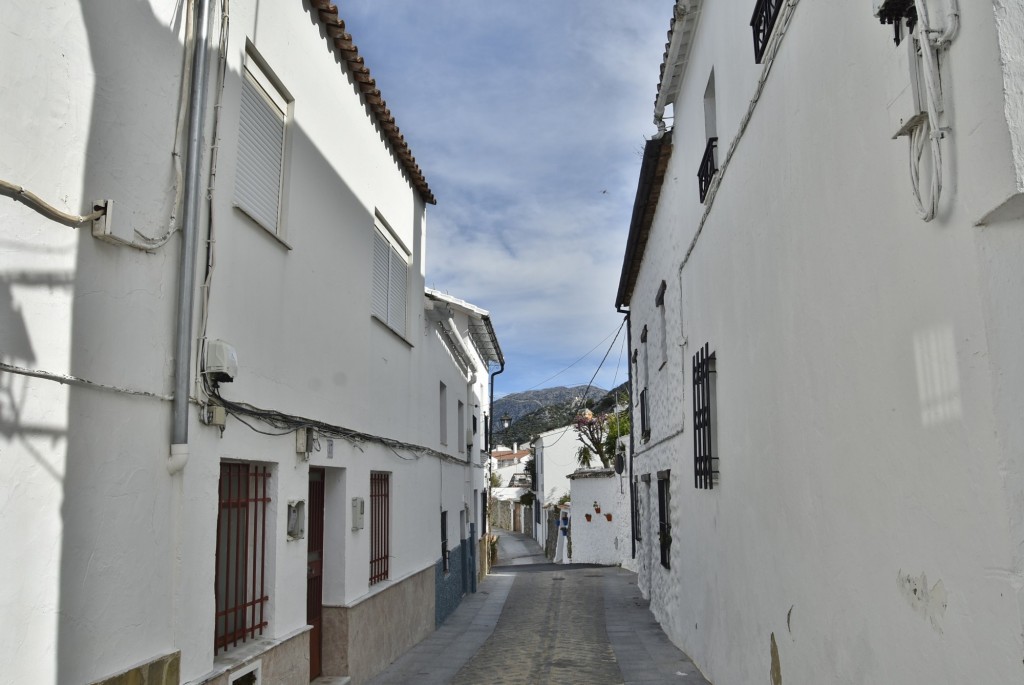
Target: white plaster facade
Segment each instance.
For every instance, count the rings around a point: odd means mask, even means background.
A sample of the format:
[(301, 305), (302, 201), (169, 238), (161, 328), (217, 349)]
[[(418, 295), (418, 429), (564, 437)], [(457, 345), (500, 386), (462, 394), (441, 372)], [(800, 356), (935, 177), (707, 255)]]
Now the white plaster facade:
[[(214, 226), (215, 271), (208, 290), (207, 339), (228, 341), (238, 352), (238, 375), (219, 390), (227, 399), (354, 431), (354, 440), (321, 438), (308, 461), (296, 452), (295, 433), (245, 419), (274, 436), (253, 432), (230, 411), (224, 430), (203, 424), (195, 401), (189, 408), (189, 456), (183, 470), (169, 474), (171, 363), (180, 232), (149, 253), (93, 239), (88, 224), (76, 230), (56, 223), (21, 202), (0, 202), (0, 481), (0, 579), (0, 681), (73, 684), (99, 681), (160, 656), (180, 652), (180, 682), (202, 682), (269, 647), (306, 634), (307, 541), (287, 538), (287, 502), (307, 499), (311, 466), (326, 472), (323, 605), (350, 609), (435, 566), (441, 556), (440, 511), (448, 511), (448, 539), (454, 547), (482, 522), (484, 472), (480, 451), (488, 406), (488, 367), (501, 359), (488, 314), (469, 304), (424, 290), (425, 209), (432, 196), (386, 131), (387, 127), (331, 39), (337, 32), (309, 2), (232, 2), (226, 38), (226, 78), (214, 149), (215, 79), (211, 77), (201, 167), (206, 189), (213, 149), (217, 165), (212, 201), (200, 211), (194, 335), (200, 336), (207, 231)], [(112, 226), (122, 236), (165, 232), (176, 187), (172, 156), (189, 1), (31, 3), (18, 1), (0, 6), (3, 105), (0, 109), (0, 177), (71, 213), (89, 213), (96, 199), (113, 199)], [(214, 657), (214, 568), (220, 463), (233, 460), (268, 465), (271, 470), (266, 549), (267, 627), (256, 643)], [(275, 236), (235, 206), (240, 104), (244, 64), (257, 64), (287, 99), (280, 231)], [(381, 216), (408, 254), (406, 333), (402, 336), (371, 315), (374, 235)], [(390, 571), (387, 581), (369, 585), (370, 471), (391, 473)], [(25, 370), (72, 376), (114, 391), (26, 375)], [(352, 498), (367, 502), (365, 528), (353, 531)], [(210, 73), (217, 70), (218, 4), (210, 38)], [(448, 408), (439, 407), (440, 383), (448, 387)], [(195, 382), (189, 392), (201, 404), (208, 400)], [(297, 672), (286, 682), (308, 682), (308, 673)]]
[(586, 563), (629, 566), (631, 557), (629, 486), (628, 476), (615, 474), (612, 468), (580, 469), (567, 477), (571, 485), (572, 506), (570, 510), (572, 551), (565, 563)]
[[(639, 583), (661, 625), (713, 683), (770, 682), (820, 683), (1018, 682), (1024, 674), (1024, 499), (1024, 369), (1019, 352), (1024, 346), (1024, 205), (1021, 200), (1024, 10), (1018, 2), (960, 2), (960, 32), (941, 54), (943, 191), (934, 221), (920, 220), (911, 195), (906, 139), (891, 140), (890, 88), (910, 77), (897, 66), (892, 26), (880, 26), (868, 2), (785, 2), (763, 65), (755, 64), (748, 21), (755, 2), (678, 2), (658, 104), (674, 116), (671, 129), (648, 145), (617, 303), (629, 311), (634, 409), (634, 476), (640, 515)], [(716, 357), (712, 429), (719, 475), (712, 489), (695, 488), (692, 359), (705, 344)], [(719, 168), (705, 204), (700, 201), (696, 177), (708, 135), (709, 93)], [(669, 569), (659, 562), (658, 474), (669, 483)], [(649, 437), (642, 436), (639, 401), (648, 389)], [(947, 21), (944, 2), (929, 2), (935, 23)]]

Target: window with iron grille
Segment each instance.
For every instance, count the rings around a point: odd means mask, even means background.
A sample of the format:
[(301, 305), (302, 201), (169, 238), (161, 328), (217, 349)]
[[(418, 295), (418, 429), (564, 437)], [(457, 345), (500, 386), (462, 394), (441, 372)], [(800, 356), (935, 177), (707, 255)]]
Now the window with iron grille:
[(750, 24), (752, 29), (755, 58), (756, 63), (761, 63), (781, 8), (785, 0), (757, 0)]
[(632, 503), (633, 501), (632, 521), (633, 535), (635, 540), (640, 541), (642, 538), (642, 504), (640, 500), (640, 493), (639, 478), (636, 478), (631, 485)]
[(370, 531), (371, 535), (370, 566), (370, 585), (388, 579), (389, 575), (390, 496), (390, 474), (383, 472), (371, 472), (370, 487), (371, 510)]
[(268, 482), (270, 478), (269, 467), (243, 463), (222, 463), (220, 467), (215, 572), (215, 654), (262, 634), (267, 625), (266, 608), (269, 599), (265, 580), (267, 527), (267, 508), (270, 501)]
[(447, 390), (445, 382), (440, 382), (439, 387), (439, 440), (441, 445), (447, 446), (448, 442), (447, 433), (448, 428), (447, 405)]
[(448, 539), (448, 519), (447, 521), (448, 511), (441, 511), (441, 552), (443, 571), (447, 574), (450, 570)]
[(372, 306), (372, 315), (404, 338), (407, 328), (408, 281), (410, 268), (408, 250), (400, 242), (380, 216), (377, 216), (374, 235)]
[(457, 432), (456, 436), (457, 442), (457, 448), (460, 453), (465, 452), (466, 445), (465, 414), (465, 405), (461, 400), (457, 400)]
[(641, 440), (645, 442), (650, 439), (651, 432), (649, 411), (648, 404), (648, 389), (644, 388), (640, 394), (641, 436)]
[(708, 139), (703, 157), (698, 171), (699, 191), (700, 203), (704, 202), (715, 174), (717, 173), (717, 167), (716, 154), (718, 138), (713, 137)]
[(670, 510), (670, 470), (658, 471), (657, 478), (658, 505), (659, 511), (659, 527), (660, 561), (663, 568), (670, 568), (670, 549), (672, 540), (671, 533)]
[(655, 305), (658, 310), (659, 316), (659, 345), (661, 360), (660, 358), (659, 370), (665, 367), (668, 361), (667, 346), (667, 329), (666, 318), (665, 295), (667, 288), (667, 283), (663, 280), (660, 285), (655, 298)]
[(695, 487), (701, 489), (712, 489), (718, 478), (718, 461), (715, 442), (715, 379), (716, 375), (715, 354), (710, 352), (707, 342), (693, 357), (693, 403)]
[(641, 342), (642, 358), (643, 387), (640, 393), (639, 398), (641, 417), (641, 439), (644, 443), (650, 439), (651, 433), (648, 390), (649, 384), (649, 354), (647, 345), (648, 333), (648, 327), (645, 325), (642, 330), (640, 338)]

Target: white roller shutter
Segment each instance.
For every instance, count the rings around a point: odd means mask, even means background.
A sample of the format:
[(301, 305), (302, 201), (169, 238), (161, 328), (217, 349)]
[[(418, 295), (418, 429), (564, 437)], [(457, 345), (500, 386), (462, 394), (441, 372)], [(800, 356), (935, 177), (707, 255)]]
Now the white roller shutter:
[(242, 90), (240, 110), (238, 162), (235, 187), (235, 204), (262, 226), (273, 233), (278, 234), (285, 133), (285, 115), (268, 97), (247, 71), (242, 80)]
[(395, 331), (404, 336), (406, 332), (407, 292), (408, 264), (392, 248), (390, 252), (391, 262), (391, 275), (389, 287), (389, 300), (388, 323)]
[(389, 254), (392, 248), (379, 232), (375, 231), (372, 300), (372, 313), (384, 322), (388, 322), (389, 271)]

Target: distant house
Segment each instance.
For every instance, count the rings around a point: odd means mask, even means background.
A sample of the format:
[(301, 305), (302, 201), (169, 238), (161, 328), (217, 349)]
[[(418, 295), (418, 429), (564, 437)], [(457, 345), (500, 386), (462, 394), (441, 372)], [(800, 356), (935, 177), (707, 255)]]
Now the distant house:
[(1024, 363), (1024, 87), (1024, 4), (1017, 2), (786, 2), (685, 0), (676, 3), (653, 111), (658, 128), (645, 147), (616, 303), (629, 319), (634, 457), (630, 466), (639, 585), (666, 632), (713, 682), (859, 683), (1016, 682), (1021, 678), (1024, 546)]
[(363, 682), (430, 633), (475, 585), (475, 553), (486, 506), (484, 427), (489, 422), (489, 368), (504, 361), (488, 312), (425, 288), (426, 210), (435, 197), (334, 6), (325, 0), (231, 3), (229, 18), (210, 2), (18, 3), (4, 15), (0, 192), (17, 200), (0, 202), (0, 501), (0, 532), (5, 548), (0, 597), (0, 679), (13, 683), (306, 683), (322, 673)]

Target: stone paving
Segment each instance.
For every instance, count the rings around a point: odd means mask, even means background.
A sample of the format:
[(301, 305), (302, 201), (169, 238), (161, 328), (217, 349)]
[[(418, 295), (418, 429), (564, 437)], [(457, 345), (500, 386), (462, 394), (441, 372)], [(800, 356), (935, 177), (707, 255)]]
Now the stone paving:
[(483, 684), (506, 685), (601, 685), (708, 684), (690, 660), (668, 640), (649, 611), (636, 586), (636, 575), (620, 568), (585, 565), (556, 565), (548, 563), (535, 541), (521, 534), (499, 531), (499, 562), (480, 586), (479, 593), (467, 595), (459, 607), (440, 628), (371, 681), (371, 685), (474, 685)]

